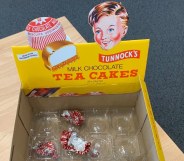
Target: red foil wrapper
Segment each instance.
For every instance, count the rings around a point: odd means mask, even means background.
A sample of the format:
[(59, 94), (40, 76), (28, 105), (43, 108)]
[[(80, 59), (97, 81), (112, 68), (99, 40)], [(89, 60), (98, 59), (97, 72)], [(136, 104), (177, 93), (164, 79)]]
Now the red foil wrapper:
[(60, 115), (66, 119), (64, 120), (66, 120), (75, 125), (80, 126), (84, 121), (85, 120), (83, 115), (78, 111), (77, 110), (71, 111), (66, 110)]
[(41, 17), (35, 19), (30, 22), (29, 23), (26, 27), (26, 32), (28, 39), (29, 45), (33, 48), (39, 50), (43, 50), (43, 48), (47, 45), (52, 42), (65, 40), (66, 39), (66, 35), (61, 24), (58, 20), (51, 17)]
[(56, 148), (53, 142), (49, 141), (49, 142), (40, 143), (34, 147), (36, 153), (42, 156), (49, 156), (53, 158), (57, 159), (58, 157), (57, 153)]
[(91, 143), (86, 141), (79, 137), (78, 136), (76, 132), (75, 132), (64, 130), (61, 135), (61, 136), (60, 140), (63, 148), (64, 149), (75, 152), (76, 153), (80, 155), (83, 155), (89, 152), (90, 151)]

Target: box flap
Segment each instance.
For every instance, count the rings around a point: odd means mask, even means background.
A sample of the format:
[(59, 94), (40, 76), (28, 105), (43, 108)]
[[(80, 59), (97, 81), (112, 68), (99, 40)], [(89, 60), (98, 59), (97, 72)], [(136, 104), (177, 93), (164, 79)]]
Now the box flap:
[(104, 93), (107, 94), (113, 94), (135, 92), (140, 89), (139, 78), (144, 79), (146, 67), (149, 44), (149, 39), (140, 40), (122, 41), (111, 50), (102, 50), (97, 43), (87, 43), (73, 44), (70, 42), (65, 41), (50, 43), (43, 51), (30, 48), (32, 47), (26, 46), (12, 47), (15, 60), (23, 89), (28, 96), (59, 96), (63, 95), (100, 94)]
[(164, 154), (163, 156), (163, 151), (161, 145), (158, 133), (156, 126), (154, 117), (150, 101), (146, 85), (146, 84), (140, 77), (140, 82), (142, 90), (145, 103), (147, 112), (148, 114), (149, 121), (150, 123), (153, 136), (154, 141), (156, 148), (157, 152), (156, 150), (159, 160), (161, 161), (165, 161)]

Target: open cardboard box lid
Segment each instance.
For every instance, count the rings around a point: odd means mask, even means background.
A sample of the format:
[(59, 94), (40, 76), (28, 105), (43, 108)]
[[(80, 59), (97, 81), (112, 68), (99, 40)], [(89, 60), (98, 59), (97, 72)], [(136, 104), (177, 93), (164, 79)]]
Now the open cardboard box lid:
[(149, 39), (140, 40), (122, 41), (111, 50), (102, 50), (97, 43), (87, 43), (73, 44), (67, 41), (55, 42), (48, 45), (43, 51), (34, 49), (28, 46), (17, 46), (12, 48), (23, 90), (26, 96), (30, 96), (53, 97), (70, 95), (74, 96), (83, 95), (117, 94), (135, 92), (140, 90), (139, 78), (144, 80), (146, 68), (149, 44)]

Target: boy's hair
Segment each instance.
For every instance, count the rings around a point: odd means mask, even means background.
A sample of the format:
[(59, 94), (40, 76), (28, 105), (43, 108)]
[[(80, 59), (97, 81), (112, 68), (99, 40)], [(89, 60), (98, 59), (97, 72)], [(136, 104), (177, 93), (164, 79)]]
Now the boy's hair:
[(111, 1), (106, 1), (108, 2), (104, 2), (100, 4), (99, 4), (92, 9), (89, 13), (88, 18), (88, 22), (92, 28), (93, 26), (100, 18), (100, 17), (105, 16), (114, 15), (118, 15), (121, 19), (122, 25), (127, 26), (128, 22), (129, 19), (128, 14), (124, 6), (122, 6), (122, 4), (117, 2)]

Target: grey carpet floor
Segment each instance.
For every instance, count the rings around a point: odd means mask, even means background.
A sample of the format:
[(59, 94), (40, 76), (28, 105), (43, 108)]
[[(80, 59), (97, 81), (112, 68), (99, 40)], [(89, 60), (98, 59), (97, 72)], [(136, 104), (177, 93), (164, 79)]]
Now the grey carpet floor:
[[(171, 0), (130, 0), (128, 1), (122, 0), (123, 5), (126, 7), (130, 18), (128, 35), (127, 33), (126, 40), (137, 39), (150, 38), (151, 41), (145, 81), (146, 80), (154, 114), (156, 120), (161, 126), (180, 148), (184, 152), (184, 73), (184, 26), (184, 0), (179, 0), (175, 1)], [(25, 29), (25, 27), (29, 21), (35, 18), (43, 16), (49, 16), (57, 18), (65, 15), (87, 41), (93, 41), (93, 35), (90, 27), (87, 22), (87, 16), (91, 8), (95, 5), (104, 1), (100, 0), (7, 0), (5, 1), (1, 1), (0, 6), (0, 17), (1, 21), (0, 26), (0, 38), (2, 38), (21, 31)]]

